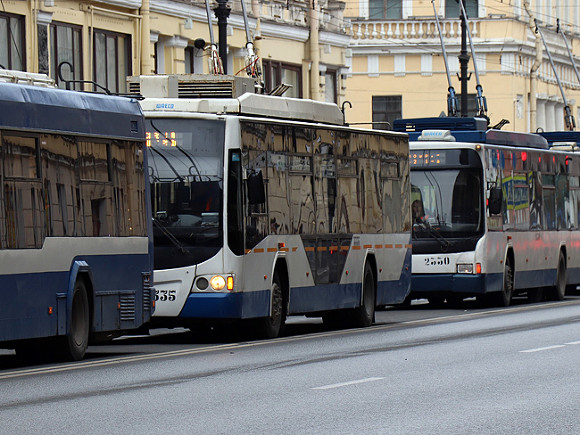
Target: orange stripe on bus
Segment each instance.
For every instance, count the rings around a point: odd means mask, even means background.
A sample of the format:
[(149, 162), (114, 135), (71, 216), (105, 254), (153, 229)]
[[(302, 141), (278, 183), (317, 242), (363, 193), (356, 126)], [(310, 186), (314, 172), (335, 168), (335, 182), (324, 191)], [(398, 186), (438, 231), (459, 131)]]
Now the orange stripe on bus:
[(351, 248), (348, 246), (341, 246), (341, 250), (343, 251), (347, 251)]
[(248, 254), (252, 252), (251, 249), (246, 249), (245, 252), (245, 254)]
[(373, 247), (372, 245), (364, 245), (364, 247), (363, 245), (364, 249), (369, 249)]
[(411, 249), (412, 248), (412, 244), (407, 244), (406, 243), (405, 248)]
[(356, 245), (351, 248), (354, 250), (360, 250), (361, 248), (360, 246)]
[(397, 244), (396, 243), (395, 248), (401, 248), (404, 246), (401, 244)]
[(376, 246), (375, 244), (375, 249), (382, 249), (383, 247), (383, 245), (381, 244), (377, 244)]
[(293, 247), (292, 250), (292, 252), (295, 252), (297, 249), (297, 247)]
[(280, 248), (280, 251), (283, 252), (289, 252), (289, 248)]
[(263, 253), (265, 252), (263, 248), (255, 248), (254, 251), (256, 253)]
[(314, 247), (306, 247), (304, 248), (306, 252), (314, 252)]
[(278, 248), (267, 248), (267, 252), (277, 252), (278, 250)]
[(389, 249), (393, 248), (393, 245), (392, 244), (386, 244), (383, 246), (387, 249)]
[(337, 251), (338, 250), (338, 246), (331, 246), (330, 245), (329, 250), (333, 251)]

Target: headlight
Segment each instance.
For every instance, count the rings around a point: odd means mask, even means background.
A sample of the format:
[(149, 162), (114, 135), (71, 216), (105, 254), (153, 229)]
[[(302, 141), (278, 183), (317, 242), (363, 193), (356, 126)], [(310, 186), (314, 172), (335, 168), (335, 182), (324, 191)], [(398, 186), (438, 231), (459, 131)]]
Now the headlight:
[(220, 276), (213, 276), (210, 280), (210, 285), (213, 290), (219, 290), (217, 291), (224, 289), (226, 285), (226, 281), (224, 277)]
[(473, 264), (457, 264), (457, 273), (460, 274), (473, 274)]

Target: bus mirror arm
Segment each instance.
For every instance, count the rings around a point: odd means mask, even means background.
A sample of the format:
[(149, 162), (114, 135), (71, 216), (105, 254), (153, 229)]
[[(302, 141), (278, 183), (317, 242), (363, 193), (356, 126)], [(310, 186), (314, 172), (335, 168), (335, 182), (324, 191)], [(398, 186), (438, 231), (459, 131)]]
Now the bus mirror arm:
[(488, 207), (490, 214), (495, 215), (500, 214), (502, 210), (502, 191), (501, 187), (492, 187), (490, 190), (489, 200)]
[(266, 202), (264, 181), (263, 176), (261, 171), (251, 171), (248, 175), (247, 182), (248, 203), (252, 205), (263, 204)]

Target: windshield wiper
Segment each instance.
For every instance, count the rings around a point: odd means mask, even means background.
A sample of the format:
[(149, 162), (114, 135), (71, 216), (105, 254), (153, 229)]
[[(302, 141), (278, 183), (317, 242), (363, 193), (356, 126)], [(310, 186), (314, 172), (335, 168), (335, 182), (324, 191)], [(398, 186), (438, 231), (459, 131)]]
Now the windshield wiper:
[(153, 222), (167, 238), (169, 240), (176, 246), (181, 253), (187, 256), (193, 256), (178, 239), (169, 231), (167, 229), (157, 218), (153, 218)]
[[(450, 242), (439, 233), (439, 231), (434, 228), (427, 222), (422, 222), (414, 225), (413, 227), (414, 229), (415, 225), (423, 229), (432, 237), (440, 243), (443, 252), (446, 252), (450, 245)], [(413, 234), (415, 231), (413, 228)]]

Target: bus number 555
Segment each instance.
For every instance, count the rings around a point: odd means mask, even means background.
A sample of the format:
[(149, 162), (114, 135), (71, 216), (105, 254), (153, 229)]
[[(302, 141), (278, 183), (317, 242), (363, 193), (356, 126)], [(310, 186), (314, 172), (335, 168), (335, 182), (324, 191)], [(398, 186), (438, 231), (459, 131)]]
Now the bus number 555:
[(156, 290), (156, 295), (155, 300), (158, 301), (175, 301), (176, 297), (176, 290)]

